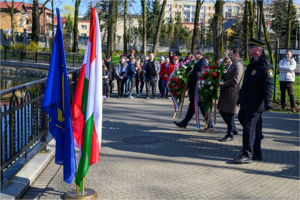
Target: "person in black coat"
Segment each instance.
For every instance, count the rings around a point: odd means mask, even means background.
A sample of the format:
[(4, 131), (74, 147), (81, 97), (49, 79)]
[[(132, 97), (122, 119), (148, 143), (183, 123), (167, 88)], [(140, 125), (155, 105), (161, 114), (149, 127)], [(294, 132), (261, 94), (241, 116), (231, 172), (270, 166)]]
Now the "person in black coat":
[(241, 108), (238, 115), (238, 119), (243, 127), (243, 150), (242, 155), (233, 160), (239, 163), (251, 163), (252, 159), (257, 160), (262, 160), (261, 143), (262, 135), (261, 131), (262, 127), (262, 119), (261, 117), (262, 113), (271, 109), (271, 99), (273, 90), (274, 82), (274, 69), (272, 65), (266, 57), (263, 51), (263, 47), (265, 44), (259, 40), (251, 38), (248, 48), (249, 55), (253, 58), (245, 71), (243, 84), (239, 94), (238, 102), (237, 103)]
[(108, 96), (107, 96), (109, 99), (112, 94), (112, 90), (114, 85), (113, 86), (114, 74), (114, 65), (111, 60), (111, 57), (108, 53), (105, 57), (105, 64), (107, 68), (109, 73), (109, 77), (107, 78), (109, 78), (108, 89)]
[[(208, 65), (206, 60), (205, 57), (205, 52), (204, 48), (197, 48), (194, 54), (197, 61), (197, 62), (194, 63), (194, 67), (190, 75), (189, 76), (189, 81), (188, 90), (190, 103), (188, 109), (187, 113), (184, 119), (180, 122), (179, 123), (174, 121), (175, 125), (184, 130), (185, 130), (188, 123), (192, 118), (195, 112), (194, 109), (194, 98), (196, 86), (198, 78), (198, 74), (204, 69), (204, 67)], [(213, 132), (213, 129), (212, 120), (210, 117), (208, 128), (201, 131), (206, 133), (209, 132)], [(200, 108), (203, 116), (205, 116), (205, 112), (201, 102), (198, 102), (198, 105)]]
[(103, 72), (102, 76), (103, 74), (103, 99), (106, 99), (108, 95), (108, 91), (109, 77), (109, 73), (107, 67), (106, 68), (105, 63), (103, 59), (102, 61), (103, 69), (102, 74)]

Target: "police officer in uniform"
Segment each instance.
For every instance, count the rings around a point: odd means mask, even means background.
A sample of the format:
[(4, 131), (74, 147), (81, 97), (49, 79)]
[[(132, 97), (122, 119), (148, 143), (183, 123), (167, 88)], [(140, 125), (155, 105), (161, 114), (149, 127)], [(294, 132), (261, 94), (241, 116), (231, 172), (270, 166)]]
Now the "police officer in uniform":
[(240, 109), (239, 113), (238, 118), (240, 122), (243, 127), (243, 150), (242, 155), (233, 160), (239, 163), (250, 163), (254, 160), (262, 160), (261, 151), (261, 145), (260, 145), (262, 137), (261, 130), (262, 121), (261, 117), (262, 113), (271, 109), (271, 100), (274, 82), (274, 78), (275, 73), (272, 64), (268, 60), (263, 52), (263, 47), (265, 44), (257, 39), (251, 38), (250, 43), (247, 45), (249, 54), (252, 58), (245, 72), (243, 84), (241, 89), (239, 93), (239, 96), (237, 104), (240, 104)]

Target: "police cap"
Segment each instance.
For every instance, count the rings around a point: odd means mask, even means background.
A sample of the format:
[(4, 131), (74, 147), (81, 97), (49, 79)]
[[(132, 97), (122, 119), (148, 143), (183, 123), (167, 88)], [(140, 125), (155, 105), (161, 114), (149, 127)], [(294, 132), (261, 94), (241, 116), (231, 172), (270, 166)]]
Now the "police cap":
[(266, 44), (261, 41), (257, 39), (255, 39), (251, 37), (250, 39), (250, 43), (246, 45), (249, 46), (253, 46), (262, 47)]

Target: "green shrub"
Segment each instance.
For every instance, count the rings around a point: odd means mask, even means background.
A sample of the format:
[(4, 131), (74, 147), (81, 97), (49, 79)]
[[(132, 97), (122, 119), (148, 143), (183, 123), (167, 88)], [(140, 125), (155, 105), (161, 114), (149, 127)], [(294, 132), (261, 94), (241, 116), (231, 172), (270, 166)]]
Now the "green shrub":
[(14, 44), (9, 47), (10, 50), (25, 51), (27, 50), (28, 45), (23, 43), (16, 43), (18, 44)]

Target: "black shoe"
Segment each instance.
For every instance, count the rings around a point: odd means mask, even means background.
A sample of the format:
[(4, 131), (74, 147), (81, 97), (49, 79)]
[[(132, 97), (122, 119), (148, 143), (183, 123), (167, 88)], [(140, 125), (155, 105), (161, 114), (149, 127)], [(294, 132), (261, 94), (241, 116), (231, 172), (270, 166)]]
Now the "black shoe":
[(182, 123), (177, 123), (175, 120), (174, 123), (175, 125), (183, 130), (187, 129), (186, 128)]
[(233, 135), (238, 135), (238, 130), (234, 130), (233, 133)]
[(226, 142), (233, 141), (235, 140), (231, 137), (225, 137), (219, 140), (221, 142)]
[(242, 164), (249, 163), (253, 162), (252, 161), (252, 159), (243, 155), (242, 155), (238, 157), (233, 159), (234, 161)]
[(253, 154), (252, 159), (253, 160), (263, 160), (262, 155), (257, 155)]

